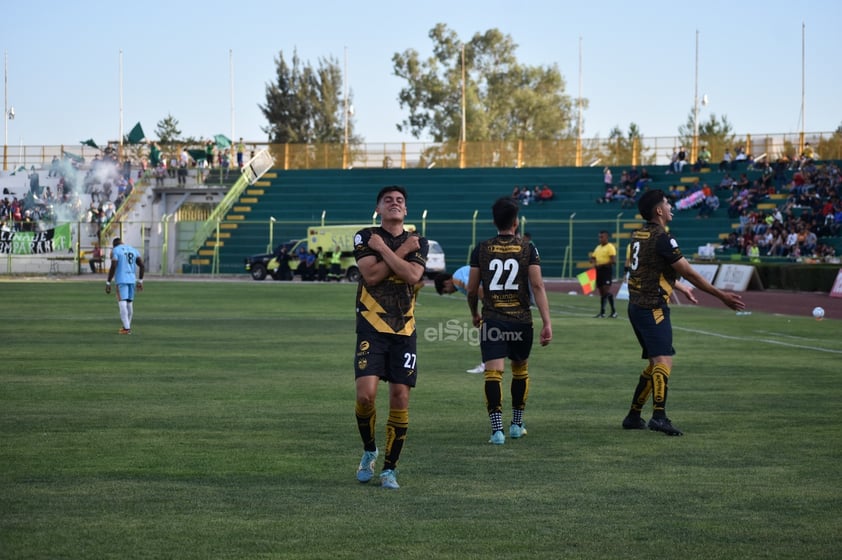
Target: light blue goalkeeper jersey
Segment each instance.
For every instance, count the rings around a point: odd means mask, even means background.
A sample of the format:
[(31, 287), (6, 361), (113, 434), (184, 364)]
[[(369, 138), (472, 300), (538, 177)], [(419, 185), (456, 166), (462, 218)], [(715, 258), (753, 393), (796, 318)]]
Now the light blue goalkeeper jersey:
[(115, 284), (136, 284), (136, 263), (137, 259), (140, 255), (138, 251), (130, 245), (122, 244), (115, 247), (112, 251), (112, 261), (117, 261), (114, 279)]

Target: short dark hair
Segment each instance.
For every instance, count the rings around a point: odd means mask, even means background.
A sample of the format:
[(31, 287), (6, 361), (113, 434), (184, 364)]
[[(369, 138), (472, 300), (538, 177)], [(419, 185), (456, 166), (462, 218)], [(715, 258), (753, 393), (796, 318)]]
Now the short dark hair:
[(646, 192), (642, 195), (638, 203), (638, 209), (641, 215), (645, 220), (650, 221), (652, 218), (655, 207), (663, 201), (666, 197), (665, 193), (660, 189), (654, 189)]
[(518, 203), (510, 196), (506, 196), (498, 199), (492, 207), (492, 213), (495, 226), (499, 229), (507, 229), (513, 225), (517, 220), (519, 209)]
[(390, 185), (382, 188), (379, 192), (377, 196), (376, 202), (378, 205), (382, 198), (386, 193), (395, 191), (399, 192), (403, 196), (405, 201), (407, 200), (407, 193), (404, 187), (397, 185)]
[(443, 294), (444, 286), (444, 282), (448, 280), (452, 279), (452, 274), (444, 272), (439, 274), (434, 278), (435, 288), (438, 294), (441, 295)]
[(113, 240), (113, 247), (115, 247), (123, 243), (120, 237), (115, 237)]

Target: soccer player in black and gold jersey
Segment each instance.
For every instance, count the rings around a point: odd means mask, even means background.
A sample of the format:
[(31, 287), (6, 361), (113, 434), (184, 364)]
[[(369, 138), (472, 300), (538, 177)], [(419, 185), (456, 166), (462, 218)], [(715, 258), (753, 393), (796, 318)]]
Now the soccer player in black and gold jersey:
[(357, 340), (355, 362), (356, 393), (355, 414), (364, 449), (357, 473), (359, 482), (369, 482), (373, 477), (378, 452), (375, 436), (377, 387), (381, 379), (389, 383), (389, 414), (386, 426), (385, 462), (380, 477), (381, 487), (397, 490), (396, 467), (405, 441), (409, 419), (408, 410), (410, 389), (415, 386), (417, 377), (415, 309), (416, 287), (423, 277), (428, 250), (428, 241), (419, 235), (404, 230), (404, 220), (407, 213), (405, 188), (398, 186), (387, 186), (378, 193), (375, 211), (381, 217), (381, 226), (363, 229), (355, 234), (354, 253), (361, 275), (356, 296), (356, 324)]
[(633, 397), (630, 411), (622, 423), (623, 429), (644, 429), (648, 426), (641, 417), (641, 412), (651, 393), (653, 398), (653, 413), (648, 425), (649, 429), (680, 437), (683, 433), (674, 426), (666, 415), (668, 383), (672, 368), (672, 357), (675, 353), (672, 342), (669, 301), (674, 289), (679, 289), (694, 301), (687, 288), (675, 281), (681, 276), (699, 289), (716, 297), (731, 309), (738, 310), (745, 308), (740, 295), (719, 290), (702, 277), (683, 256), (676, 240), (665, 230), (672, 217), (672, 206), (662, 190), (647, 191), (638, 202), (638, 209), (647, 224), (632, 233), (630, 242), (629, 271), (629, 319), (642, 349), (642, 358), (650, 362), (640, 376)]
[[(491, 209), (498, 235), (479, 244), (472, 253), (470, 260), (471, 267), (468, 284), (468, 303), (474, 326), (480, 329), (480, 346), (485, 367), (484, 378), (484, 389), (492, 433), (489, 443), (500, 445), (505, 443), (502, 419), (502, 380), (506, 357), (511, 361), (512, 374), (511, 391), (513, 416), (508, 435), (516, 440), (526, 434), (523, 417), (529, 389), (528, 361), (533, 341), (533, 326), (530, 305), (530, 285), (543, 323), (539, 338), (541, 346), (547, 346), (553, 337), (547, 298), (541, 273), (540, 260), (537, 250), (530, 242), (516, 236), (519, 208), (517, 202), (509, 196), (497, 200)], [(482, 289), (482, 314), (478, 312), (480, 285)]]

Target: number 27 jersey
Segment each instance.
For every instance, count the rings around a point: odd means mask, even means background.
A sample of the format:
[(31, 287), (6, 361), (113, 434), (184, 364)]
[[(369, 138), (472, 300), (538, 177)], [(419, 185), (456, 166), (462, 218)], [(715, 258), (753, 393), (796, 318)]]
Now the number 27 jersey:
[(489, 319), (525, 323), (531, 323), (533, 318), (530, 310), (529, 265), (540, 265), (540, 258), (536, 248), (532, 244), (512, 235), (498, 235), (479, 244), (472, 253), (469, 266), (479, 269), (483, 296), (482, 316), (485, 321)]

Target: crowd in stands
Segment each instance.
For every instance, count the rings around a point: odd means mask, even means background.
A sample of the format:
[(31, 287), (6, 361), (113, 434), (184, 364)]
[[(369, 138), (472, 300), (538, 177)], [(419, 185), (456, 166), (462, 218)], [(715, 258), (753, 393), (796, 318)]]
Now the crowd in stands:
[(604, 192), (602, 196), (597, 198), (596, 202), (602, 204), (607, 204), (616, 201), (620, 201), (621, 208), (631, 208), (636, 207), (638, 199), (641, 193), (648, 189), (648, 185), (653, 180), (645, 168), (638, 170), (636, 166), (632, 166), (629, 170), (622, 171), (620, 179), (618, 183), (614, 184), (613, 174), (610, 168), (605, 167), (603, 171), (603, 176)]
[(540, 204), (552, 200), (554, 196), (552, 189), (550, 189), (548, 185), (544, 184), (539, 186), (537, 185), (531, 189), (527, 186), (515, 186), (512, 193), (512, 198), (518, 201), (522, 205), (527, 206), (532, 203), (536, 203)]
[[(726, 207), (728, 218), (739, 219), (739, 227), (722, 241), (722, 248), (755, 258), (762, 256), (784, 257), (794, 260), (808, 259), (829, 260), (837, 257), (833, 243), (822, 241), (842, 234), (842, 203), (839, 193), (842, 182), (842, 172), (834, 162), (818, 165), (815, 154), (808, 142), (802, 155), (796, 158), (782, 157), (771, 163), (766, 158), (756, 161), (742, 148), (737, 148), (735, 157), (727, 149), (718, 167), (724, 174), (718, 185), (696, 182), (673, 185), (664, 189), (677, 212), (697, 209), (699, 219), (715, 216), (721, 204)], [(635, 167), (623, 172), (616, 185), (610, 168), (603, 169), (604, 194), (595, 201), (603, 205), (619, 201), (623, 207), (635, 207), (637, 198), (648, 188), (650, 179), (644, 168), (639, 174)], [(678, 148), (667, 173), (681, 173), (687, 163), (683, 148)], [(710, 164), (711, 156), (705, 147), (691, 168), (697, 170)], [(758, 204), (782, 199), (774, 194), (786, 194), (784, 202), (774, 209), (760, 210)], [(731, 175), (738, 161), (746, 161), (746, 169), (752, 172), (752, 180), (746, 171)]]
[[(91, 224), (92, 234), (99, 234), (101, 228), (111, 220), (132, 189), (131, 165), (128, 160), (119, 166), (113, 149), (105, 149), (101, 158), (98, 154), (86, 169), (82, 160), (69, 157), (62, 158), (54, 157), (48, 169), (47, 178), (57, 178), (54, 190), (51, 185), (41, 183), (40, 175), (33, 164), (28, 175), (28, 191), (20, 198), (6, 191), (0, 205), (0, 226), (6, 231), (34, 231), (52, 226), (59, 221), (81, 221)], [(89, 195), (90, 203), (86, 208), (81, 197), (83, 193)]]
[[(203, 158), (193, 155), (184, 147), (167, 158), (156, 142), (150, 142), (148, 157), (141, 157), (134, 171), (131, 159), (125, 158), (121, 164), (113, 147), (106, 147), (86, 166), (84, 158), (66, 153), (60, 158), (55, 156), (46, 170), (48, 179), (58, 178), (54, 186), (42, 184), (41, 175), (33, 164), (27, 176), (28, 191), (20, 198), (7, 191), (0, 203), (0, 227), (5, 231), (33, 231), (50, 227), (58, 221), (82, 221), (91, 224), (91, 234), (98, 234), (113, 217), (131, 192), (136, 180), (147, 177), (161, 187), (167, 178), (177, 179), (178, 185), (186, 185), (189, 166), (204, 170), (218, 168), (221, 178), (227, 178), (231, 167), (231, 152), (235, 151), (237, 168), (243, 168), (246, 148), (241, 137), (232, 150), (219, 148), (209, 139), (203, 146)], [(90, 195), (90, 204), (86, 207), (81, 197), (82, 193)], [(206, 175), (202, 171), (196, 179), (201, 183)]]
[(836, 164), (830, 163), (820, 166), (811, 160), (788, 164), (794, 172), (792, 179), (784, 190), (787, 197), (782, 205), (766, 211), (742, 207), (739, 216), (739, 228), (730, 234), (722, 246), (736, 250), (745, 255), (786, 257), (794, 260), (805, 259), (829, 260), (837, 257), (834, 245), (822, 241), (842, 234), (842, 204), (839, 193), (842, 182), (842, 173)]

